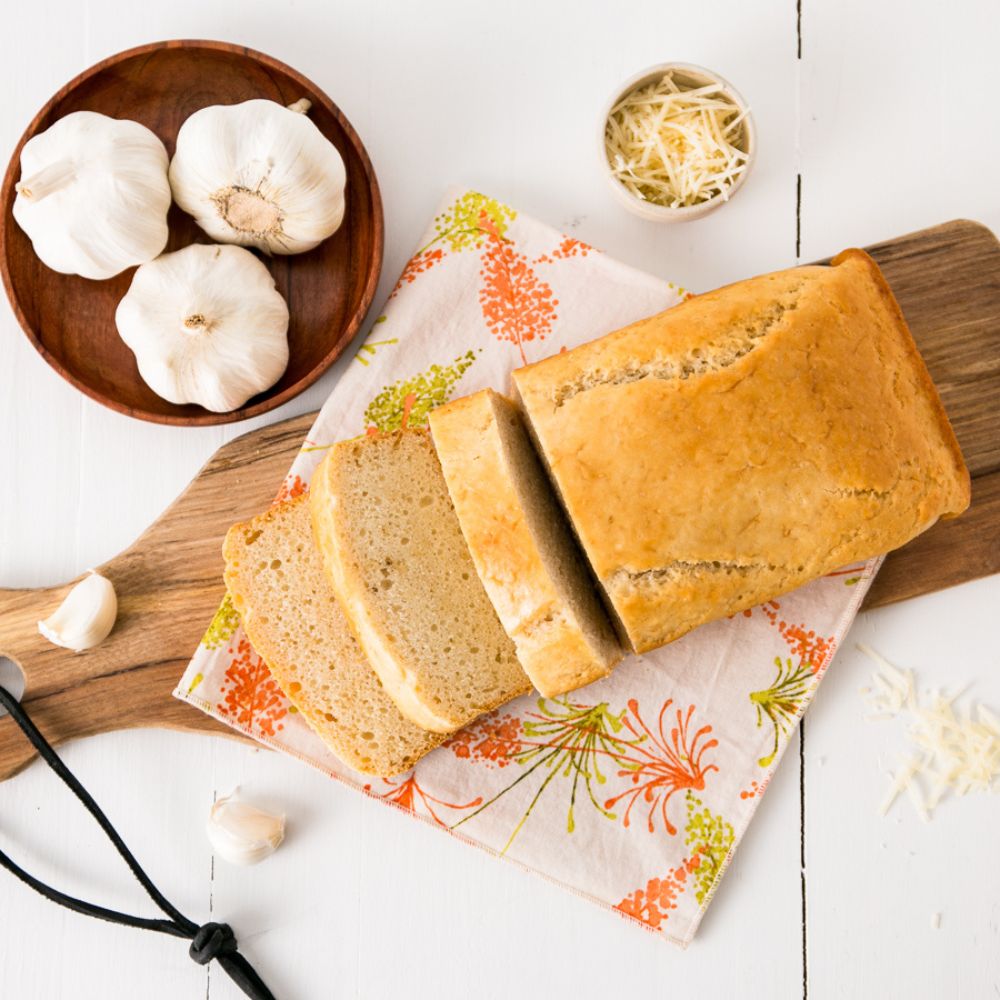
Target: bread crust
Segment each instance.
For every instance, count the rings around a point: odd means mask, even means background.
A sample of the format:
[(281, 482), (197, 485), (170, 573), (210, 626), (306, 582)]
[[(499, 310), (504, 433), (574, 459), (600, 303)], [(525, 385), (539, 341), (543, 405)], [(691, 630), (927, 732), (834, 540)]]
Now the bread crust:
[(587, 344), (514, 372), (513, 381), (557, 489), (587, 556), (634, 649), (645, 651), (677, 638), (701, 623), (743, 610), (838, 568), (900, 546), (942, 516), (955, 516), (969, 505), (969, 477), (943, 407), (887, 283), (868, 254), (853, 249), (838, 256), (832, 266), (809, 266), (769, 274), (711, 292)]
[[(559, 696), (607, 675), (622, 656), (597, 601), (581, 610), (598, 623), (590, 639), (571, 602), (562, 593), (542, 550), (543, 540), (537, 537), (515, 481), (517, 474), (508, 461), (498, 420), (521, 420), (510, 402), (489, 389), (453, 401), (430, 412), (429, 424), (448, 488), (477, 572), (509, 637), (515, 642), (518, 658), (538, 692), (547, 697)], [(552, 533), (554, 544), (561, 548), (549, 557), (572, 559), (577, 555), (556, 503), (543, 504), (541, 514), (550, 522), (539, 527)], [(539, 470), (542, 487), (547, 489), (544, 471)]]

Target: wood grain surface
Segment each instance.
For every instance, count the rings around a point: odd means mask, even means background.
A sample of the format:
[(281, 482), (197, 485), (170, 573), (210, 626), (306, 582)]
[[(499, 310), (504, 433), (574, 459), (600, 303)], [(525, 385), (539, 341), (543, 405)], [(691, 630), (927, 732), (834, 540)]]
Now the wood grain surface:
[[(78, 655), (50, 645), (37, 634), (36, 622), (56, 608), (71, 585), (37, 590), (0, 590), (0, 653), (18, 661), (27, 676), (24, 701), (52, 743), (120, 728), (155, 726), (235, 734), (198, 711), (172, 698), (171, 693), (223, 595), (221, 541), (228, 527), (268, 506), (316, 415), (310, 413), (244, 435), (221, 448), (176, 501), (130, 548), (98, 569), (112, 580), (119, 594), (119, 619), (110, 637), (97, 648)], [(891, 283), (944, 400), (973, 476), (973, 505), (961, 518), (938, 525), (888, 557), (866, 600), (865, 608), (891, 603), (1000, 571), (1000, 405), (1000, 245), (990, 231), (974, 222), (956, 221), (869, 248)], [(9, 719), (0, 719), (0, 781), (27, 764), (33, 755)]]
[[(38, 634), (37, 623), (57, 607), (73, 584), (34, 590), (0, 590), (0, 652), (21, 665), (27, 685), (23, 699), (39, 727), (53, 743), (115, 729), (152, 726), (216, 732), (239, 738), (239, 734), (173, 698), (171, 693), (223, 596), (221, 542), (229, 525), (268, 507), (316, 414), (305, 414), (239, 437), (220, 448), (176, 501), (131, 547), (96, 569), (112, 581), (119, 597), (118, 619), (110, 637), (96, 648), (79, 654), (51, 645)], [(0, 781), (32, 760), (33, 751), (8, 717), (0, 719)]]
[(865, 598), (864, 608), (877, 607), (1000, 572), (1000, 244), (989, 228), (970, 221), (954, 221), (867, 248), (882, 268), (896, 296), (943, 401), (972, 477), (972, 504), (960, 518), (941, 522), (888, 557)]
[[(227, 43), (206, 41), (166, 41), (131, 49), (102, 61), (63, 87), (32, 120), (14, 151), (0, 191), (0, 274), (18, 321), (42, 357), (69, 382), (98, 402), (134, 417), (169, 424), (201, 425), (227, 423), (264, 413), (288, 401), (314, 382), (336, 359), (356, 334), (374, 295), (383, 257), (383, 212), (378, 184), (366, 150), (345, 116), (321, 89), (291, 68), (267, 55)], [(265, 98), (287, 105), (303, 97), (313, 103), (308, 116), (341, 153), (347, 172), (346, 217), (337, 232), (309, 253), (267, 258), (261, 255), (290, 309), (288, 368), (276, 384), (231, 413), (212, 413), (194, 404), (174, 405), (156, 395), (141, 378), (133, 354), (118, 335), (113, 314), (130, 285), (135, 267), (103, 282), (56, 273), (39, 261), (28, 238), (13, 219), (12, 212), (23, 144), (70, 112), (88, 110), (141, 122), (159, 136), (172, 156), (178, 129), (189, 115), (205, 106)], [(168, 252), (212, 240), (175, 203), (170, 210)]]

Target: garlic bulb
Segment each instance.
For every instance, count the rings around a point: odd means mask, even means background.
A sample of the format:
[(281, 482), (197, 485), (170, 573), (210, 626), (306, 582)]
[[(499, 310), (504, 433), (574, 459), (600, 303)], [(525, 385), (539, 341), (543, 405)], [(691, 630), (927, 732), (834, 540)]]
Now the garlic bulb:
[(163, 143), (149, 129), (135, 121), (114, 119), (94, 112), (82, 111), (67, 115), (23, 145), (20, 159), (21, 173), (12, 215), (31, 240), (36, 254), (51, 270), (101, 280), (156, 257), (166, 245), (168, 235), (167, 214), (172, 199), (167, 175), (168, 157)]
[(237, 798), (238, 788), (229, 795), (219, 799), (212, 806), (207, 824), (207, 834), (215, 853), (231, 864), (250, 865), (258, 863), (276, 850), (284, 838), (285, 816), (268, 813)]
[(237, 409), (252, 396), (269, 388), (280, 378), (288, 363), (288, 308), (265, 265), (250, 252), (235, 246), (192, 245), (141, 266), (116, 311), (116, 323), (121, 337), (134, 353), (142, 379), (160, 396), (175, 404), (195, 403), (217, 413)]
[(109, 635), (115, 623), (118, 608), (116, 592), (112, 583), (106, 578), (91, 570), (87, 576), (72, 588), (58, 609), (47, 620), (38, 622), (39, 632), (53, 644), (79, 652), (97, 645)]
[(255, 247), (270, 254), (293, 254), (310, 250), (338, 229), (344, 216), (345, 166), (337, 150), (306, 115), (310, 102), (303, 100), (288, 108), (267, 100), (253, 100), (231, 106), (210, 106), (194, 113), (181, 125), (168, 175), (175, 199), (215, 241)]

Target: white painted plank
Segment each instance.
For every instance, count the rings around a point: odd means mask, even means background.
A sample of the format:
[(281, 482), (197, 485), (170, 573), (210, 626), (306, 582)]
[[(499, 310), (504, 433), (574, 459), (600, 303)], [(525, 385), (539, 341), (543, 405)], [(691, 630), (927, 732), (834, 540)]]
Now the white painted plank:
[[(814, 998), (872, 996), (988, 996), (1000, 991), (999, 909), (1000, 871), (991, 850), (1000, 821), (1000, 797), (947, 802), (929, 826), (919, 823), (905, 800), (884, 820), (875, 814), (888, 780), (878, 767), (902, 741), (898, 730), (863, 723), (858, 687), (867, 682), (872, 667), (851, 645), (862, 640), (902, 664), (917, 668), (924, 680), (956, 685), (978, 678), (974, 691), (986, 701), (1000, 705), (1000, 672), (991, 630), (1000, 598), (1000, 580), (994, 578), (862, 616), (835, 663), (807, 723), (806, 817), (810, 996)], [(990, 92), (995, 74), (995, 40), (1000, 23), (995, 3), (967, 1), (945, 12), (936, 3), (805, 3), (803, 7), (802, 144), (802, 257), (807, 260), (958, 217), (977, 219), (1000, 231), (1000, 193), (983, 179), (1000, 156), (1000, 135), (983, 124), (983, 105), (975, 96)], [(935, 912), (942, 913), (940, 930), (930, 926)]]
[[(73, 744), (63, 750), (64, 760), (95, 798), (156, 885), (182, 911), (197, 921), (207, 919), (211, 852), (202, 831), (203, 816), (212, 796), (210, 767), (198, 768), (198, 754), (208, 755), (212, 742), (208, 738), (148, 731), (108, 735)], [(203, 995), (207, 974), (188, 959), (183, 940), (111, 925), (59, 909), (0, 871), (0, 908), (4, 938), (0, 954), (0, 979), (4, 996), (30, 998), (136, 996), (140, 984), (151, 983), (148, 994), (152, 999)], [(93, 821), (62, 784), (42, 764), (36, 764), (0, 787), (0, 847), (29, 872), (59, 889), (89, 901), (142, 916), (161, 916)]]
[[(808, 720), (806, 790), (810, 997), (987, 997), (1000, 992), (1000, 871), (996, 858), (997, 831), (1000, 827), (1000, 795), (982, 795), (944, 800), (928, 825), (921, 821), (904, 795), (883, 819), (877, 811), (889, 785), (897, 754), (906, 751), (905, 725), (889, 722), (867, 723), (859, 688), (868, 684), (875, 665), (853, 647), (863, 641), (896, 664), (914, 669), (921, 683), (956, 690), (971, 680), (970, 695), (1000, 710), (1000, 662), (995, 643), (995, 609), (1000, 606), (1000, 578), (994, 578), (863, 615), (834, 664)], [(941, 913), (940, 930), (931, 926), (934, 913)]]
[(950, 6), (931, 0), (871, 3), (866, 0), (841, 0), (831, 3), (803, 0), (802, 148), (803, 192), (802, 259), (821, 258), (847, 246), (861, 246), (955, 218), (973, 218), (1000, 232), (1000, 188), (990, 180), (1000, 152), (1000, 140), (987, 104), (996, 84), (996, 41), (1000, 27), (1000, 16), (993, 0), (966, 0)]

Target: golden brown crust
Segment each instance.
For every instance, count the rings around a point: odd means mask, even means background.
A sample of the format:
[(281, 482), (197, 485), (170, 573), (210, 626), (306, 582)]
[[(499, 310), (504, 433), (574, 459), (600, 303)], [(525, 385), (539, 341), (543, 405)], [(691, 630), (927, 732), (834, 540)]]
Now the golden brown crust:
[[(520, 421), (512, 405), (490, 389), (459, 399), (431, 411), (429, 419), (432, 436), (450, 494), (477, 571), (504, 628), (517, 647), (518, 658), (535, 687), (546, 697), (559, 696), (607, 675), (621, 656), (597, 602), (589, 592), (575, 602), (570, 587), (582, 577), (584, 587), (590, 590), (585, 569), (577, 565), (566, 565), (564, 575), (571, 578), (559, 583), (560, 562), (577, 564), (578, 558), (559, 510), (547, 495), (544, 473), (534, 463), (520, 472), (521, 476), (536, 473), (543, 495), (528, 496), (532, 482), (518, 482), (519, 471), (512, 466), (500, 420)], [(533, 499), (537, 505), (535, 526), (527, 505)], [(523, 434), (519, 427), (506, 433)]]
[(942, 513), (941, 518), (948, 519), (956, 517), (966, 509), (971, 501), (971, 478), (958, 441), (939, 394), (913, 338), (903, 312), (882, 271), (868, 253), (858, 248), (849, 248), (842, 251), (831, 260), (831, 265), (836, 267), (848, 261), (859, 261), (863, 263), (871, 279), (896, 321), (896, 327), (903, 349), (907, 352), (910, 362), (918, 374), (923, 390), (931, 404), (939, 433), (951, 456), (957, 481), (964, 484), (964, 503), (958, 501), (959, 509)]
[(854, 250), (840, 257), (835, 267), (811, 266), (770, 274), (713, 291), (588, 344), (513, 373), (514, 382), (576, 532), (634, 648), (643, 652), (712, 619), (736, 612), (837, 568), (902, 545), (941, 516), (956, 515), (968, 505), (968, 476), (941, 404), (889, 289), (869, 256)]

